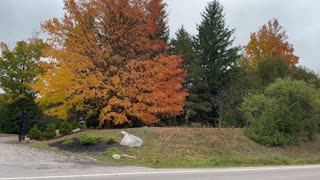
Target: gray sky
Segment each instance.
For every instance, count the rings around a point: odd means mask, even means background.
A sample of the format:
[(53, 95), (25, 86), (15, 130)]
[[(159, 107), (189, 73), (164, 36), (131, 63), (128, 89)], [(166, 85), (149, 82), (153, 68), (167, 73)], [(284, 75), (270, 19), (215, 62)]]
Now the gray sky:
[[(315, 48), (320, 47), (320, 22), (319, 24), (320, 13), (319, 9), (320, 5), (320, 0), (226, 0), (220, 0), (225, 9), (227, 24), (230, 28), (236, 28), (235, 37), (235, 44), (243, 46), (249, 42), (250, 33), (255, 32), (264, 24), (268, 21), (274, 18), (279, 19), (280, 24), (286, 28), (289, 38), (289, 42), (293, 44), (295, 48), (295, 54), (300, 57), (300, 64), (320, 73), (320, 62)], [(40, 23), (53, 17), (63, 17), (63, 0), (0, 0), (0, 41), (9, 43), (12, 48), (17, 40), (24, 40), (31, 36), (34, 31), (40, 30)], [(200, 14), (204, 9), (206, 4), (212, 0), (164, 0), (168, 4), (169, 22), (170, 30), (172, 34), (183, 24), (188, 31), (192, 34), (196, 34), (196, 24), (200, 24), (201, 18)]]

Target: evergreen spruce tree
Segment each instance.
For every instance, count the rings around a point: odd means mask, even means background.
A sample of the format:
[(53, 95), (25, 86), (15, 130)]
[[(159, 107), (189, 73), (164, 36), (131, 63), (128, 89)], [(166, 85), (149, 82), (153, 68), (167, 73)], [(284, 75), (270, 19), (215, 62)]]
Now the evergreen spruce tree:
[[(211, 106), (211, 111), (207, 113), (197, 112), (202, 114), (200, 116), (204, 122), (212, 122), (212, 120), (219, 119), (219, 126), (223, 113), (223, 102), (221, 102), (222, 96), (226, 96), (224, 92), (232, 82), (233, 78), (234, 78), (238, 68), (239, 53), (240, 47), (232, 47), (234, 29), (229, 29), (226, 25), (222, 5), (216, 0), (209, 3), (202, 15), (202, 21), (200, 25), (198, 25), (198, 33), (194, 38), (194, 46), (198, 56), (197, 61), (203, 72), (203, 84), (207, 84), (208, 90), (195, 92), (199, 96), (204, 96), (209, 98)], [(197, 96), (192, 94), (193, 92), (190, 92), (191, 96)], [(218, 121), (214, 121), (215, 124)]]
[(205, 114), (211, 111), (212, 108), (210, 102), (207, 100), (211, 99), (205, 91), (208, 90), (207, 82), (203, 81), (204, 77), (204, 72), (200, 66), (197, 60), (197, 53), (193, 46), (193, 40), (191, 35), (185, 30), (183, 26), (175, 33), (176, 37), (171, 40), (171, 53), (174, 54), (181, 55), (184, 61), (183, 66), (188, 73), (187, 77), (185, 78), (184, 85), (185, 89), (189, 92), (186, 103), (185, 108), (185, 114), (184, 118), (189, 125), (189, 118), (196, 116), (197, 117), (192, 119), (201, 119), (200, 114)]

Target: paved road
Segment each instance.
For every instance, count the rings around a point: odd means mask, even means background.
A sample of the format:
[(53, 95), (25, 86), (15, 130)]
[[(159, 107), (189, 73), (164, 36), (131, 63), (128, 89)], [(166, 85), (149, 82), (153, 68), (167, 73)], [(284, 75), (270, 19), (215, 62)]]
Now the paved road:
[(75, 180), (89, 179), (92, 180), (124, 180), (128, 179), (133, 180), (160, 180), (164, 179), (171, 180), (320, 180), (320, 165), (306, 166), (274, 167), (246, 168), (203, 169), (157, 169), (133, 167), (126, 166), (112, 167), (99, 165), (90, 160), (63, 156), (47, 151), (39, 150), (27, 147), (17, 144), (8, 144), (4, 142), (15, 140), (17, 137), (8, 137), (4, 138), (0, 138), (0, 180), (40, 179)]

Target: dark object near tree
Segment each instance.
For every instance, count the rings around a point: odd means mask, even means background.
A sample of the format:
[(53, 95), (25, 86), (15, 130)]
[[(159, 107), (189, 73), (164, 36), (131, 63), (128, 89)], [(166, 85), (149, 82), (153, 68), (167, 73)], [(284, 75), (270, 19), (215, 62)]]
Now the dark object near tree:
[(26, 131), (27, 116), (27, 112), (24, 112), (23, 111), (21, 120), (20, 124), (19, 137), (19, 142), (20, 142), (25, 139)]

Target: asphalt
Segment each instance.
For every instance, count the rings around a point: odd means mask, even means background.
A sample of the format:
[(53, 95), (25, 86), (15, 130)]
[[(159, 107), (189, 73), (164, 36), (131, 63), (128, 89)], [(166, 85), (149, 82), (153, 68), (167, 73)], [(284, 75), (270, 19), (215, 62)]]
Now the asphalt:
[[(165, 179), (170, 180), (320, 180), (320, 165), (296, 166), (264, 167), (240, 168), (203, 169), (157, 169), (137, 167), (127, 166), (104, 166), (87, 161), (72, 161), (69, 157), (65, 157), (49, 152), (26, 147), (18, 144), (7, 144), (8, 141), (16, 140), (16, 137), (7, 137), (5, 138), (0, 138), (0, 180), (40, 179), (65, 180), (81, 180), (85, 179), (92, 180), (161, 180)], [(25, 162), (26, 159), (31, 160), (31, 162)]]

